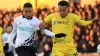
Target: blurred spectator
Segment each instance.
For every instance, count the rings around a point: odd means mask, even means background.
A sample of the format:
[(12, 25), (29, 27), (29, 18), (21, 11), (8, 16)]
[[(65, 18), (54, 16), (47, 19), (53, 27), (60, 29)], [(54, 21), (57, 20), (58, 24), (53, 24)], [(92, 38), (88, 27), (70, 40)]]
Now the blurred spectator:
[(8, 13), (7, 15), (6, 13), (3, 19), (4, 24), (8, 24), (10, 20)]
[(98, 37), (97, 44), (97, 45), (100, 44), (100, 37)]
[[(4, 33), (3, 33), (2, 37), (3, 41), (3, 45), (5, 45), (7, 42), (9, 36), (12, 30), (12, 26), (11, 25), (7, 25), (6, 29), (8, 30)], [(10, 49), (9, 47), (9, 50), (5, 51), (4, 49), (5, 56), (14, 56), (13, 52), (14, 46), (13, 45), (9, 45)]]
[(50, 56), (50, 53), (51, 55), (53, 45), (51, 37), (47, 37), (47, 40), (45, 45), (44, 46), (44, 56)]
[(51, 13), (52, 12), (53, 13), (58, 12), (58, 11), (57, 7), (53, 6), (52, 9)]
[(88, 49), (87, 51), (87, 47), (86, 43), (83, 43), (80, 50), (81, 53), (87, 53)]
[(45, 8), (41, 10), (41, 13), (39, 17), (39, 20), (42, 22), (44, 18), (48, 15), (48, 10), (49, 9)]
[(93, 41), (89, 41), (88, 47), (86, 48), (88, 48), (88, 52), (91, 53), (96, 52), (96, 48), (97, 46)]

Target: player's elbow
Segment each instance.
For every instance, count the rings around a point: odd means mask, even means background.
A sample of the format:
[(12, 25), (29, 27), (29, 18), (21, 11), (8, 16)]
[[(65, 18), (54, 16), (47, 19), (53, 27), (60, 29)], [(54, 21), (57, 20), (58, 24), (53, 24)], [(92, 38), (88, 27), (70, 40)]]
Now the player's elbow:
[(48, 26), (49, 25), (44, 22), (41, 22), (39, 26), (41, 28), (47, 28)]

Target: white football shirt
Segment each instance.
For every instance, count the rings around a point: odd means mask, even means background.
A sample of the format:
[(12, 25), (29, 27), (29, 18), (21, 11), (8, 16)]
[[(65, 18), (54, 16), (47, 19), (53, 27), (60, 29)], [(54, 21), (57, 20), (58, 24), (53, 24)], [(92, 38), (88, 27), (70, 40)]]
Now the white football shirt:
[[(16, 18), (13, 25), (13, 30), (9, 37), (12, 37), (10, 38), (9, 41), (13, 41), (13, 39), (11, 39), (11, 38), (14, 38), (15, 36), (16, 35), (15, 47), (19, 47), (19, 46), (28, 46), (32, 44), (34, 39), (33, 36), (39, 28), (40, 21), (36, 17), (33, 16), (33, 18), (30, 20), (30, 19), (23, 18), (23, 16), (20, 16)], [(16, 34), (17, 34), (17, 35)]]

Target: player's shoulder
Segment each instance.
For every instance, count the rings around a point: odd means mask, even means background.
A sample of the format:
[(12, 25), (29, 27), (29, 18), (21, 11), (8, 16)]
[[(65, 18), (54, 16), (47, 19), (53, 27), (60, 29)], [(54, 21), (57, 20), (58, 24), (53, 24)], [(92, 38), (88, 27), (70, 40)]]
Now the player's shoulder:
[(35, 22), (41, 23), (40, 22), (40, 21), (37, 17), (33, 16), (32, 20)]
[(18, 21), (24, 18), (23, 17), (22, 15), (17, 17), (16, 17), (14, 21)]
[(76, 16), (77, 14), (72, 13), (68, 13), (70, 17), (71, 16)]
[(37, 17), (33, 16), (32, 20), (39, 21), (39, 19)]
[(73, 13), (67, 13), (70, 15), (76, 15)]

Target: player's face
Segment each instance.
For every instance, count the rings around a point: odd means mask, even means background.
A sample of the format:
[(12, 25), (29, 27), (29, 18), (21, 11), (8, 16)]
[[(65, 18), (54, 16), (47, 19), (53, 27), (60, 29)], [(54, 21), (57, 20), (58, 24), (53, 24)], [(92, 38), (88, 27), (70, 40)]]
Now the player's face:
[(30, 8), (24, 8), (23, 13), (24, 17), (28, 19), (31, 19), (33, 15), (33, 10), (30, 6)]
[(68, 7), (66, 6), (61, 6), (59, 5), (58, 7), (60, 15), (62, 18), (66, 17), (68, 13)]
[(10, 26), (7, 27), (7, 32), (10, 33), (11, 33), (12, 29), (12, 27)]

